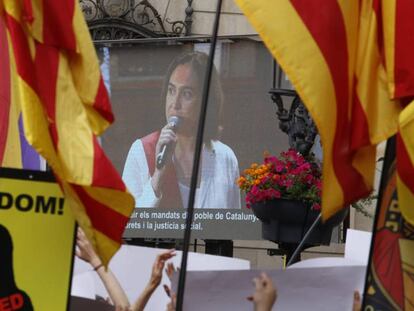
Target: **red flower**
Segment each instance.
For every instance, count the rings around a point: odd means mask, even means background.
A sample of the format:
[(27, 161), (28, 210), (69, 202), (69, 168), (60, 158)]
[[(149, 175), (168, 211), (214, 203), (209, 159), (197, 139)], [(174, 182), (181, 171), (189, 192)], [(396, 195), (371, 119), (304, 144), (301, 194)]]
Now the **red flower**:
[(314, 178), (312, 175), (306, 175), (304, 178), (304, 182), (311, 185), (313, 184)]
[(238, 183), (241, 189), (246, 192), (246, 205), (249, 209), (252, 204), (278, 198), (299, 200), (310, 203), (313, 209), (320, 209), (321, 184), (321, 170), (313, 158), (306, 158), (292, 148), (287, 151), (281, 153), (279, 157), (269, 155), (265, 155), (263, 164), (255, 164), (251, 165), (250, 169), (245, 170), (243, 175), (239, 178)]
[(317, 211), (321, 210), (321, 207), (319, 203), (315, 203), (312, 205), (312, 209)]

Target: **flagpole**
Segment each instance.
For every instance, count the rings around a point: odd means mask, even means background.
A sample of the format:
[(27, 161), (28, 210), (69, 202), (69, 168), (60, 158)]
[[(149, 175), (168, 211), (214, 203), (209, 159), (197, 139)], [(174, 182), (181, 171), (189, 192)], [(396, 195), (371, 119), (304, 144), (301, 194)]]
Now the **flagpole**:
[(209, 91), (216, 44), (221, 10), (222, 0), (218, 0), (217, 5), (215, 19), (213, 29), (208, 61), (204, 81), (202, 99), (195, 147), (194, 160), (192, 171), (192, 176), (191, 180), (189, 198), (187, 212), (186, 225), (184, 233), (184, 238), (182, 256), (177, 295), (176, 310), (181, 311), (183, 307), (184, 294), (187, 268), (188, 254), (191, 235), (191, 225), (193, 221), (195, 196), (198, 177), (200, 158), (202, 149), (203, 141), (204, 128), (206, 116)]
[(371, 262), (374, 249), (375, 239), (375, 233), (378, 222), (383, 196), (383, 193), (388, 181), (388, 174), (391, 166), (396, 156), (396, 136), (394, 135), (387, 140), (384, 159), (383, 166), (381, 173), (380, 185), (378, 193), (378, 197), (376, 207), (374, 220), (372, 230), (372, 235), (369, 254), (367, 267), (366, 271), (365, 278), (364, 290), (362, 294), (362, 305), (361, 310), (364, 310), (366, 300), (364, 295), (368, 289), (368, 277), (370, 270), (370, 262)]
[(320, 223), (322, 214), (320, 212), (318, 216), (315, 220), (302, 239), (290, 258), (286, 266), (290, 266), (294, 261), (295, 263), (295, 259), (300, 253), (301, 249), (308, 239), (311, 233), (312, 233), (319, 223)]

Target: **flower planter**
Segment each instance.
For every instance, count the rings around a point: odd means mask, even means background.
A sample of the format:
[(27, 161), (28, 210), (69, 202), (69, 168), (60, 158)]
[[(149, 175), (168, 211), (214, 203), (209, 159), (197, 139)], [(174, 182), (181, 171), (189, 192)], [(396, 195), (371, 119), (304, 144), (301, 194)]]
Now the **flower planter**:
[[(320, 211), (311, 210), (310, 206), (300, 201), (280, 199), (276, 199), (264, 202), (252, 204), (253, 213), (262, 221), (262, 235), (263, 239), (269, 240), (279, 244), (282, 243), (296, 244), (300, 242), (307, 231), (318, 216)], [(317, 226), (311, 234), (306, 242), (307, 247), (319, 245), (329, 245), (331, 238), (333, 228), (341, 223), (348, 213), (348, 209), (344, 209), (326, 222)]]

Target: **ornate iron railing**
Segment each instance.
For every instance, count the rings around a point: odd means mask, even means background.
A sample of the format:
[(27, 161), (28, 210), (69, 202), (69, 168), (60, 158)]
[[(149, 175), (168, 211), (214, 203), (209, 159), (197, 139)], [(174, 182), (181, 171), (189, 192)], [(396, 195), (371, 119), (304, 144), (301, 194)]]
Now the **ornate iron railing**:
[(166, 16), (162, 17), (149, 0), (80, 0), (81, 8), (90, 29), (93, 40), (114, 40), (143, 38), (172, 37), (189, 35), (191, 31), (193, 9), (191, 8), (193, 0), (187, 0), (187, 7), (185, 11), (186, 16), (184, 21), (171, 21)]

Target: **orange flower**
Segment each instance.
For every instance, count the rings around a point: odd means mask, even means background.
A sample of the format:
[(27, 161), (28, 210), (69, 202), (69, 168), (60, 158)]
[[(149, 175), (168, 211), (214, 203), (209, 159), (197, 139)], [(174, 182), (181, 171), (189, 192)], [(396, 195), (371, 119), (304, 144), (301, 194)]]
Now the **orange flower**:
[(237, 181), (239, 184), (242, 184), (246, 182), (246, 178), (243, 176), (242, 176), (238, 178)]

